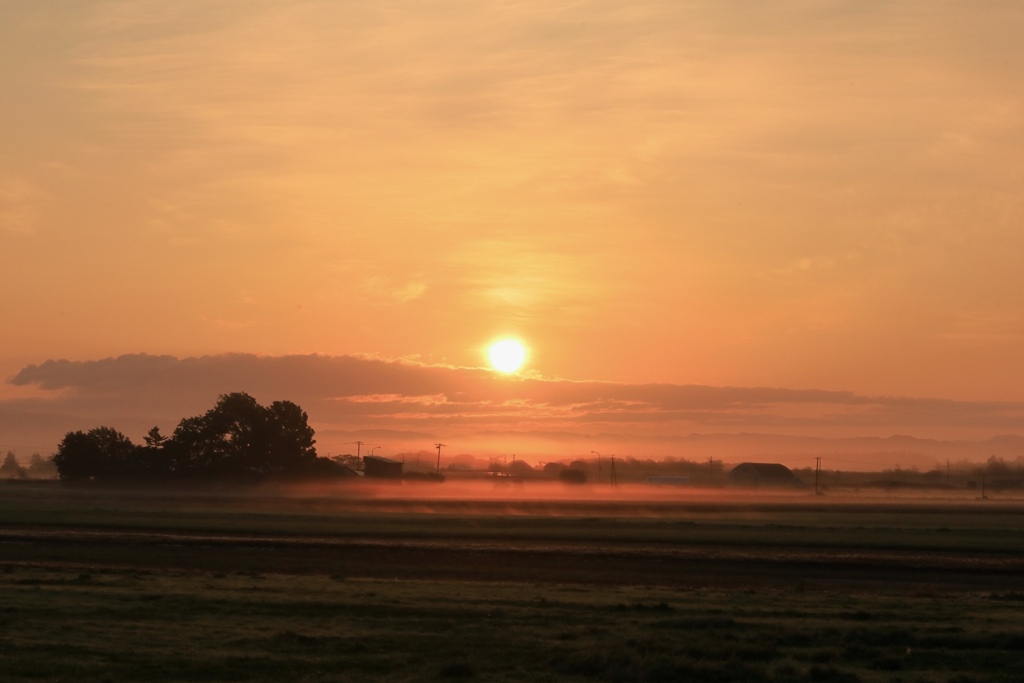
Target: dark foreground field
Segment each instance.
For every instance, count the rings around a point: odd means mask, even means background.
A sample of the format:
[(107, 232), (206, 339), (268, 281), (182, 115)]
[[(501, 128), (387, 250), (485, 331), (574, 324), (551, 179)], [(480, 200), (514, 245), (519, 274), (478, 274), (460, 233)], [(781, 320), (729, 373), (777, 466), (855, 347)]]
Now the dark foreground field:
[(902, 681), (915, 682), (1024, 681), (1024, 507), (1019, 502), (874, 499), (827, 501), (807, 496), (767, 498), (678, 491), (658, 497), (645, 490), (614, 496), (605, 491), (462, 491), (448, 499), (445, 488), (304, 490), (207, 494), (70, 490), (53, 487), (0, 487), (0, 676), (3, 680), (322, 681), (341, 680)]

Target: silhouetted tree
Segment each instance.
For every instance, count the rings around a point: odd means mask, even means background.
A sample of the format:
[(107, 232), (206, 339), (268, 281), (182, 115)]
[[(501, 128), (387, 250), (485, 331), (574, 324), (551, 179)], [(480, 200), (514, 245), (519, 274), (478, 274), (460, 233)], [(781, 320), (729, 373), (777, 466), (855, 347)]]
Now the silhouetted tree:
[(13, 451), (8, 451), (3, 463), (0, 466), (0, 476), (7, 478), (26, 478), (26, 472), (24, 468), (18, 464), (16, 457)]
[(48, 458), (44, 458), (38, 453), (33, 453), (30, 458), (30, 463), (28, 469), (29, 476), (33, 478), (53, 478), (58, 474), (52, 457)]
[(147, 436), (143, 438), (147, 447), (154, 448), (158, 448), (164, 445), (168, 438), (161, 434), (158, 426), (154, 426), (147, 432)]
[(1010, 465), (1002, 458), (993, 455), (988, 458), (984, 469), (987, 475), (992, 479), (1012, 477), (1012, 471)]
[(265, 408), (247, 393), (233, 393), (220, 396), (215, 406), (203, 415), (183, 419), (170, 437), (163, 436), (157, 426), (150, 429), (141, 446), (134, 445), (127, 437), (107, 427), (67, 433), (53, 459), (62, 481), (70, 482), (130, 480), (134, 481), (205, 480), (216, 479), (246, 482), (282, 476), (328, 476), (341, 468), (333, 461), (317, 458), (313, 430), (308, 424), (308, 416), (298, 405), (288, 401), (278, 401)]
[(69, 432), (58, 446), (58, 450), (53, 460), (62, 481), (74, 483), (100, 479), (107, 480), (125, 478), (132, 464), (131, 460), (136, 447), (126, 436), (109, 427), (99, 427), (86, 432), (81, 431)]
[(271, 468), (284, 470), (301, 469), (313, 463), (317, 457), (315, 446), (314, 430), (308, 425), (308, 414), (297, 405), (289, 401), (276, 401), (268, 408), (271, 431), (271, 446), (272, 458), (269, 464)]
[(172, 478), (178, 473), (179, 469), (175, 460), (175, 450), (170, 447), (171, 443), (169, 438), (161, 434), (158, 427), (155, 426), (149, 430), (144, 438), (145, 445), (137, 447), (128, 470), (129, 476), (134, 479), (165, 480)]
[(583, 484), (588, 480), (585, 472), (579, 469), (571, 468), (565, 468), (558, 473), (558, 476), (561, 481), (567, 484)]
[(353, 454), (341, 454), (343, 455), (332, 456), (328, 459), (339, 465), (355, 471), (363, 471), (363, 463), (361, 458)]
[(566, 465), (560, 462), (548, 462), (543, 467), (542, 471), (545, 476), (554, 477), (559, 476), (562, 471), (566, 469)]
[(299, 474), (315, 463), (314, 432), (308, 424), (308, 415), (295, 404), (288, 401), (279, 401), (265, 408), (247, 393), (232, 393), (220, 397), (216, 405), (204, 415), (182, 420), (166, 446), (172, 449), (185, 472), (215, 477), (253, 479), (282, 474)]
[(513, 476), (528, 477), (535, 474), (535, 470), (525, 460), (514, 460), (509, 466), (509, 471)]

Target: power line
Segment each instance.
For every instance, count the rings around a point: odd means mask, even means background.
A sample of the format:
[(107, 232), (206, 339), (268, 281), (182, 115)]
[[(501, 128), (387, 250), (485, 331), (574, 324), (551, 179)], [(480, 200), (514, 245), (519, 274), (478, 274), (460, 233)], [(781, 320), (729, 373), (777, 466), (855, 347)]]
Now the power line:
[(15, 444), (0, 444), (0, 448), (11, 449), (19, 449), (41, 451), (48, 449), (46, 446), (35, 445)]

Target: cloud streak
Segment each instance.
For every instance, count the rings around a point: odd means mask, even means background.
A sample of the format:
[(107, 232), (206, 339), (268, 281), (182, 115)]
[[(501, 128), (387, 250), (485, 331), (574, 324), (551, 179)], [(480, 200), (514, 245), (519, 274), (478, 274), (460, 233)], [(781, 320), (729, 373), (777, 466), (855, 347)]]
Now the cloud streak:
[(931, 434), (953, 424), (968, 434), (1024, 433), (1024, 404), (1013, 402), (972, 402), (903, 397), (864, 396), (849, 392), (761, 387), (723, 387), (665, 384), (632, 384), (530, 377), (510, 378), (485, 369), (431, 365), (354, 356), (230, 354), (184, 358), (143, 354), (87, 361), (53, 360), (24, 367), (8, 381), (16, 387), (33, 387), (37, 398), (7, 400), (5, 412), (52, 416), (53, 425), (69, 430), (125, 421), (141, 432), (155, 421), (168, 431), (180, 418), (207, 410), (221, 393), (247, 391), (263, 402), (289, 398), (308, 410), (312, 425), (322, 434), (353, 435), (371, 433), (465, 440), (486, 449), (486, 434), (503, 434), (492, 447), (498, 451), (518, 435), (525, 440), (557, 434), (585, 439), (597, 434), (622, 442), (634, 438), (646, 443), (661, 439), (680, 439), (694, 433), (768, 433), (840, 437), (855, 434)]

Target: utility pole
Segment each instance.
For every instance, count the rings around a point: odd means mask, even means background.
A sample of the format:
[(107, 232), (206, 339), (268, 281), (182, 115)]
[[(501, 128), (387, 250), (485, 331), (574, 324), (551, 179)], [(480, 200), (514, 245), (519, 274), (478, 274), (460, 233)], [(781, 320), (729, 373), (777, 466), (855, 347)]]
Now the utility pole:
[(357, 461), (361, 461), (360, 449), (363, 442), (361, 441), (355, 441), (357, 442), (353, 442), (357, 445)]
[(436, 471), (439, 475), (440, 469), (440, 460), (441, 448), (447, 444), (437, 443), (435, 444), (438, 453)]
[(615, 460), (613, 454), (610, 458), (611, 472), (610, 476), (611, 480), (610, 482), (612, 487), (617, 487), (617, 481), (615, 469)]
[(821, 495), (819, 491), (819, 480), (820, 472), (821, 458), (819, 455), (816, 459), (815, 482), (815, 496)]

